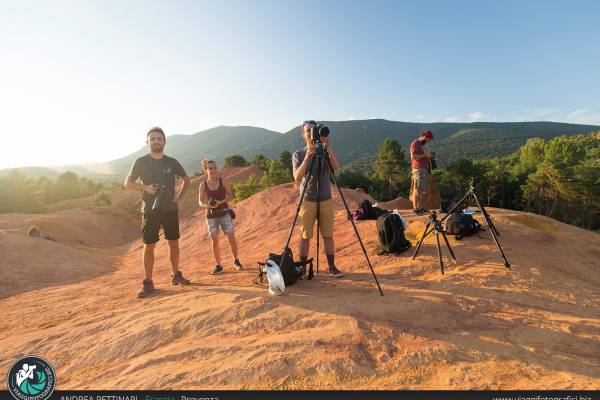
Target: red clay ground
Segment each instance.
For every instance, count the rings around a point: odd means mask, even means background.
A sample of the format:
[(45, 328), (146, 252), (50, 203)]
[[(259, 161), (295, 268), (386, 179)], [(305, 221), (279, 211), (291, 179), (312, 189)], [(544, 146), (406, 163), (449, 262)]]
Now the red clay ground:
[[(0, 236), (0, 371), (6, 371), (16, 358), (31, 353), (42, 355), (56, 367), (59, 389), (154, 388), (158, 389), (239, 388), (330, 389), (490, 389), (559, 388), (600, 389), (600, 235), (532, 214), (496, 209), (489, 209), (500, 231), (502, 244), (514, 268), (506, 271), (492, 241), (473, 236), (459, 241), (450, 238), (458, 260), (447, 264), (446, 276), (440, 276), (433, 237), (429, 237), (416, 261), (411, 260), (412, 249), (398, 257), (378, 256), (374, 220), (357, 223), (385, 295), (380, 297), (337, 195), (336, 222), (337, 265), (348, 274), (337, 280), (322, 274), (312, 281), (303, 281), (289, 288), (283, 297), (270, 296), (265, 288), (255, 287), (256, 262), (283, 247), (294, 212), (297, 192), (290, 183), (264, 191), (236, 205), (236, 228), (246, 272), (233, 272), (229, 250), (225, 250), (226, 274), (211, 277), (213, 262), (202, 211), (194, 207), (198, 186), (185, 197), (189, 213), (181, 218), (181, 269), (194, 283), (188, 287), (171, 287), (166, 242), (158, 244), (155, 271), (156, 295), (146, 299), (134, 298), (142, 278), (139, 221), (107, 208), (89, 208), (44, 215), (0, 215), (0, 228), (9, 232)], [(22, 233), (33, 223), (57, 238), (58, 242), (22, 237)], [(405, 213), (411, 224), (407, 236), (414, 241), (423, 228), (425, 219)], [(347, 190), (350, 206), (354, 208), (364, 195)], [(0, 374), (0, 385), (4, 385), (5, 374)]]

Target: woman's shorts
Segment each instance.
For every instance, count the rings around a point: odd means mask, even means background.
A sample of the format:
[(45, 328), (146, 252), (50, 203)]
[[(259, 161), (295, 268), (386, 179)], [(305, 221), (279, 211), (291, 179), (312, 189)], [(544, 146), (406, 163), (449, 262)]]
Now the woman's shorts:
[(213, 237), (219, 234), (219, 227), (222, 229), (224, 234), (227, 235), (234, 233), (234, 228), (233, 221), (229, 213), (228, 213), (220, 217), (212, 218), (206, 218), (208, 229), (208, 233), (210, 237)]

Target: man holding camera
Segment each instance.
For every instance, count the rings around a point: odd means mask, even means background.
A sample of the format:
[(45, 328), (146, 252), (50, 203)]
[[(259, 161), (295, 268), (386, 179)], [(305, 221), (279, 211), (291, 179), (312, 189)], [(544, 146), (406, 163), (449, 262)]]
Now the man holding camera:
[[(125, 189), (140, 192), (142, 200), (142, 231), (144, 247), (143, 259), (145, 274), (142, 288), (138, 293), (138, 297), (145, 297), (155, 290), (152, 279), (155, 246), (159, 239), (159, 232), (161, 225), (169, 245), (172, 272), (171, 281), (172, 285), (189, 285), (190, 281), (184, 278), (179, 268), (179, 238), (178, 201), (185, 193), (190, 183), (190, 179), (181, 165), (176, 159), (164, 155), (163, 151), (166, 140), (165, 134), (161, 128), (155, 127), (148, 130), (146, 142), (149, 148), (150, 152), (136, 160), (124, 183)], [(183, 180), (183, 184), (178, 194), (175, 193), (175, 176), (179, 176)]]
[[(330, 175), (339, 169), (340, 163), (332, 147), (328, 136), (321, 136), (316, 133), (317, 123), (313, 120), (303, 122), (301, 133), (306, 143), (306, 147), (296, 151), (292, 156), (293, 176), (296, 183), (301, 184), (300, 189), (301, 194), (304, 186), (305, 179), (308, 179), (307, 189), (299, 213), (301, 224), (301, 236), (299, 252), (301, 262), (307, 260), (314, 226), (317, 216), (317, 203), (319, 200), (319, 220), (320, 232), (324, 242), (325, 251), (331, 276), (338, 278), (345, 274), (336, 267), (334, 258), (335, 252), (333, 236), (333, 227), (334, 213), (330, 182)], [(317, 153), (318, 146), (327, 150), (334, 171), (331, 172), (323, 154), (321, 174), (318, 176), (317, 163), (313, 163), (313, 171), (307, 171), (311, 160)], [(317, 193), (317, 179), (319, 183), (319, 190)]]
[(434, 154), (429, 152), (425, 152), (423, 147), (433, 139), (432, 131), (426, 130), (415, 140), (411, 143), (410, 148), (413, 188), (413, 202), (414, 212), (418, 214), (428, 211), (423, 206), (424, 196), (427, 192), (429, 187), (428, 177), (429, 167), (429, 159), (433, 158)]

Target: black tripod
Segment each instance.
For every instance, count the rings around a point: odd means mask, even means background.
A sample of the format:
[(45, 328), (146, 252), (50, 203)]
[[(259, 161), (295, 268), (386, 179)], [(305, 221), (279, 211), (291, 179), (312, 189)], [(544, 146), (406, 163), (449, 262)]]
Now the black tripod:
[(434, 232), (436, 237), (436, 243), (440, 267), (442, 275), (444, 274), (444, 267), (440, 243), (439, 234), (441, 234), (450, 253), (453, 259), (456, 260), (454, 253), (450, 245), (442, 227), (441, 223), (443, 220), (438, 220), (436, 211), (432, 211), (429, 217), (429, 221), (427, 222), (426, 227), (420, 239), (416, 248), (413, 256), (413, 260), (415, 259), (424, 240), (431, 232)]
[(495, 243), (504, 261), (504, 267), (510, 270), (511, 266), (507, 259), (499, 242), (497, 237), (500, 233), (495, 226), (490, 216), (479, 200), (475, 192), (474, 179), (471, 179), (469, 183), (470, 187), (468, 192), (452, 207), (440, 222), (442, 222), (447, 218), (460, 206), (464, 203), (468, 205), (470, 198), (474, 199), (484, 218), (485, 222), (489, 229)]
[[(347, 213), (348, 217), (352, 224), (356, 236), (360, 244), (363, 253), (376, 283), (378, 289), (381, 296), (383, 296), (383, 293), (358, 231), (354, 222), (351, 217), (351, 213), (341, 189), (338, 185), (333, 172), (333, 167), (325, 144), (320, 141), (312, 141), (316, 146), (316, 153), (310, 161), (304, 180), (303, 188), (290, 231), (282, 256), (281, 265), (283, 265), (287, 256), (287, 252), (297, 220), (300, 210), (303, 201), (307, 190), (308, 184), (310, 179), (316, 179), (317, 201), (317, 274), (319, 263), (319, 244), (320, 224), (319, 220), (320, 214), (320, 190), (319, 179), (321, 176), (323, 160), (326, 162), (330, 172), (330, 176), (340, 195)], [(312, 271), (309, 271), (308, 279), (312, 279)], [(314, 171), (315, 163), (317, 171)]]

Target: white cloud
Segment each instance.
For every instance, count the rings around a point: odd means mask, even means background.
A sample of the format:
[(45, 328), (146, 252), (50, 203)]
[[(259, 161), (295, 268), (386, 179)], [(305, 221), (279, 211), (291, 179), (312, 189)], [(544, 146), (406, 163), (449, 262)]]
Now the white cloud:
[(417, 122), (424, 122), (425, 120), (425, 115), (421, 114), (420, 115), (416, 115), (415, 120)]
[(522, 121), (539, 121), (543, 120), (548, 121), (554, 121), (561, 120), (560, 111), (557, 107), (547, 107), (546, 108), (530, 109), (520, 110), (511, 112), (503, 119), (507, 121), (521, 122)]
[(486, 116), (484, 113), (477, 111), (469, 114), (468, 115), (468, 121), (471, 122), (481, 121), (482, 119), (486, 117)]
[(454, 116), (449, 116), (451, 117), (446, 117), (444, 120), (444, 122), (452, 123), (456, 123), (460, 122), (460, 119), (458, 117)]
[(600, 111), (585, 108), (583, 109), (575, 110), (567, 115), (567, 122), (574, 123), (583, 124), (587, 124), (600, 125)]

